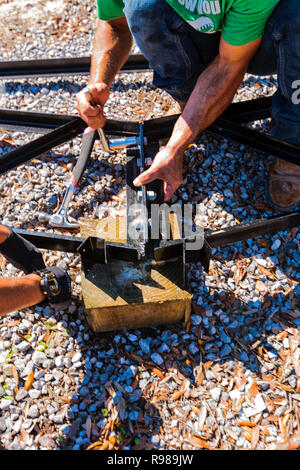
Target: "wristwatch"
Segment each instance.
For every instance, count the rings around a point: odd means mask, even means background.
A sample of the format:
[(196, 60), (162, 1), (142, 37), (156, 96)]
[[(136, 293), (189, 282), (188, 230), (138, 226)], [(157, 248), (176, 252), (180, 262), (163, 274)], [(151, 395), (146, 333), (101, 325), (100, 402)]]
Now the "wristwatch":
[(49, 300), (56, 296), (60, 294), (61, 290), (57, 279), (55, 274), (53, 272), (45, 271), (40, 273), (41, 277), (40, 286), (42, 292), (48, 299)]
[(71, 281), (69, 276), (66, 271), (59, 267), (55, 266), (56, 267), (50, 267), (40, 271), (35, 271), (35, 273), (41, 277), (40, 286), (41, 292), (45, 295), (48, 302), (54, 306), (58, 306), (59, 304), (63, 304), (71, 300)]

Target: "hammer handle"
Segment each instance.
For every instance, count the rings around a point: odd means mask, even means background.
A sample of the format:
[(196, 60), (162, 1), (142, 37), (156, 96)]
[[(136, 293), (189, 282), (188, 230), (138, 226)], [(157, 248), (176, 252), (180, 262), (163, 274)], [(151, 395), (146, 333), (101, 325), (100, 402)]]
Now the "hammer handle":
[(94, 145), (95, 139), (96, 141), (97, 130), (91, 129), (92, 128), (87, 128), (84, 133), (82, 139), (82, 144), (80, 154), (77, 162), (72, 172), (72, 181), (77, 187), (85, 170)]

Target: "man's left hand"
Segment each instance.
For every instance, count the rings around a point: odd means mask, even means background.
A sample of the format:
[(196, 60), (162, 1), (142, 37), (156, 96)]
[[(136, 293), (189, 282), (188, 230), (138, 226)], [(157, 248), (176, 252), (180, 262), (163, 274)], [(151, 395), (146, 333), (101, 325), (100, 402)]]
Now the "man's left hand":
[(174, 155), (169, 151), (167, 147), (165, 147), (157, 153), (150, 168), (137, 177), (133, 182), (135, 186), (139, 187), (158, 179), (164, 180), (164, 200), (169, 201), (174, 193), (182, 183), (183, 161), (184, 153)]

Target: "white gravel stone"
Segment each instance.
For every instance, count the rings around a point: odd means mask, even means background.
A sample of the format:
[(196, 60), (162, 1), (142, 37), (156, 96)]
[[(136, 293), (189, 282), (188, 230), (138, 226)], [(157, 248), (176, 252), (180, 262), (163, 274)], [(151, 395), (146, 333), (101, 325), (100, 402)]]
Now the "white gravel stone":
[(72, 357), (72, 363), (74, 364), (80, 361), (82, 357), (82, 356), (81, 352), (79, 352), (75, 353)]
[(11, 400), (3, 398), (3, 399), (0, 400), (0, 408), (3, 412), (4, 411), (10, 408), (11, 402), (12, 404)]

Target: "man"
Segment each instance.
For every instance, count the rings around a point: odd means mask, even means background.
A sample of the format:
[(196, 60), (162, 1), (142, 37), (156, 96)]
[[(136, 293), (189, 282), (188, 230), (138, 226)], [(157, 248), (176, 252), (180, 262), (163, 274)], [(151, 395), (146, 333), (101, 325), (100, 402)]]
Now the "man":
[[(285, 141), (300, 144), (300, 106), (295, 99), (295, 87), (300, 80), (299, 70), (300, 48), (300, 12), (298, 0), (98, 0), (98, 17), (88, 86), (77, 95), (77, 111), (90, 127), (99, 128), (105, 125), (103, 107), (109, 97), (109, 89), (116, 75), (126, 60), (132, 47), (132, 35), (154, 72), (154, 84), (169, 93), (177, 102), (182, 113), (175, 125), (169, 142), (156, 156), (151, 167), (135, 181), (136, 187), (158, 178), (164, 180), (165, 200), (169, 200), (182, 181), (182, 168), (184, 152), (197, 136), (215, 121), (230, 104), (246, 72), (262, 75), (278, 73), (278, 90), (273, 98), (272, 113), (272, 135)], [(296, 208), (300, 202), (300, 167), (277, 159), (270, 170), (266, 193), (269, 203), (275, 210), (283, 212)]]
[(22, 277), (14, 278), (4, 278), (0, 279), (0, 317), (5, 315), (13, 311), (31, 306), (47, 301), (55, 306), (59, 306), (68, 302), (71, 297), (71, 285), (69, 276), (65, 271), (58, 267), (46, 268), (41, 254), (37, 248), (14, 231), (5, 226), (0, 225), (0, 253), (17, 268), (22, 270), (26, 275)]

